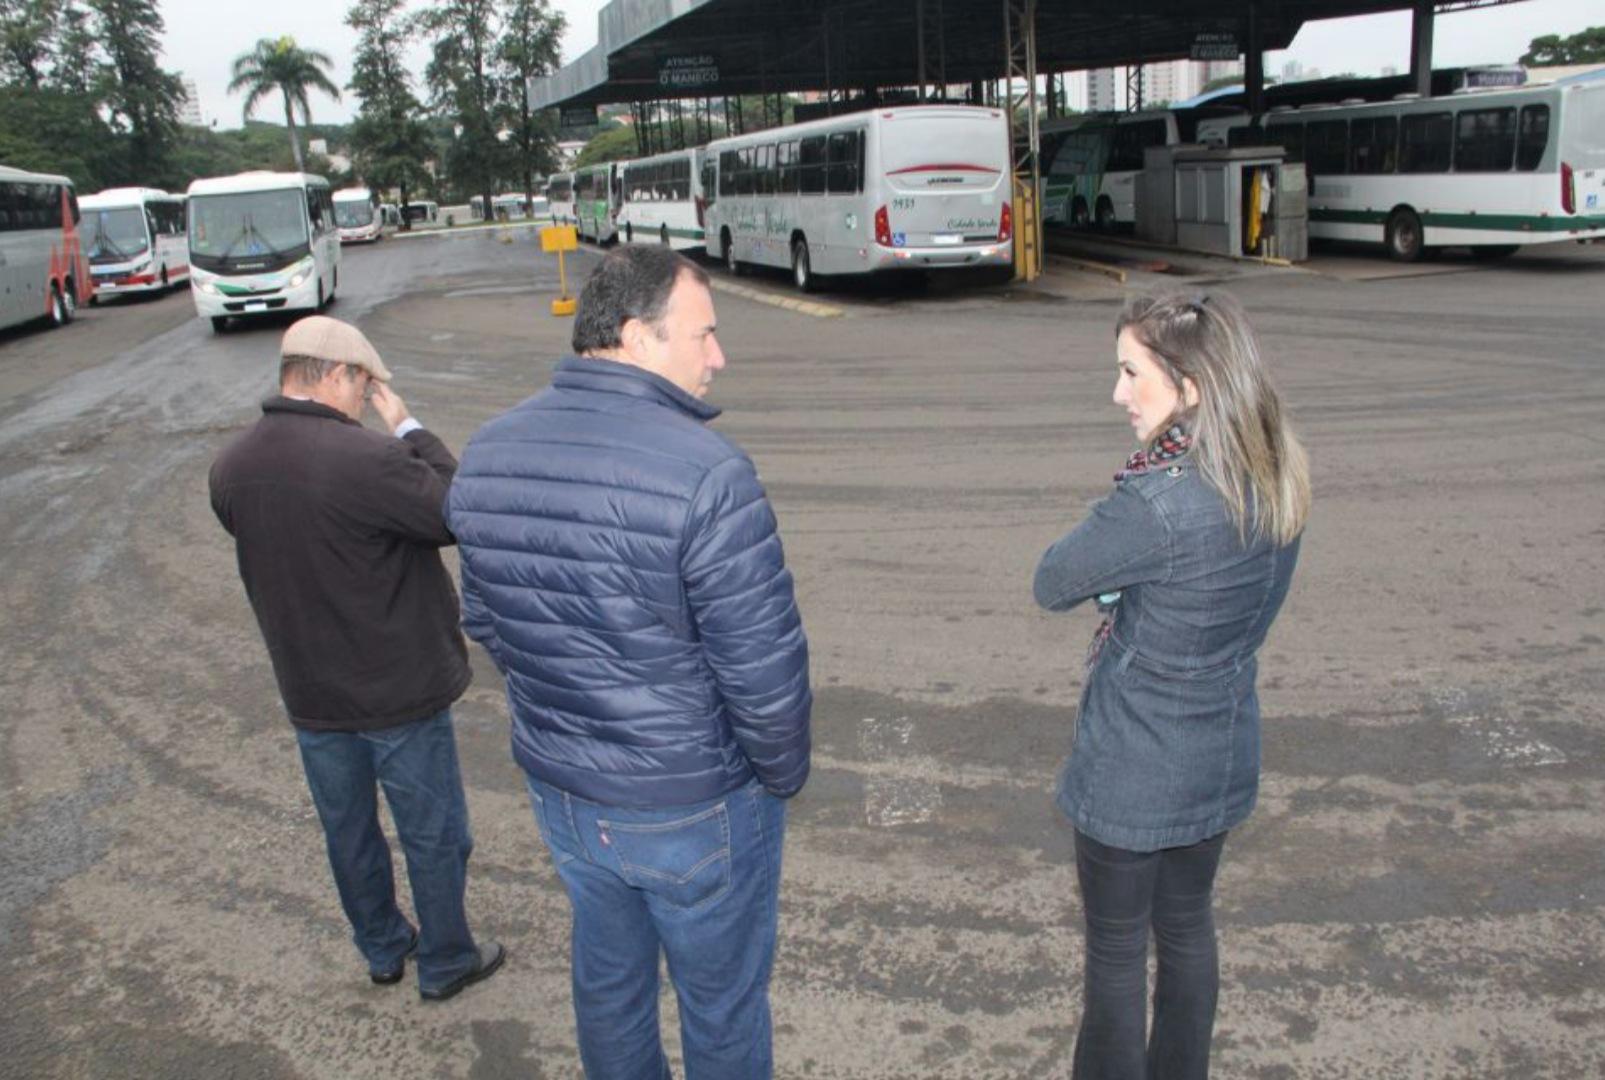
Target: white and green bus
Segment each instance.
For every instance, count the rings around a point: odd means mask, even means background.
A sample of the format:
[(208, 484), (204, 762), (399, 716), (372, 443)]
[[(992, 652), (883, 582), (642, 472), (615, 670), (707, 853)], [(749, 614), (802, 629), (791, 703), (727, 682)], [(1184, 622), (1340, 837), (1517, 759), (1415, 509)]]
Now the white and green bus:
[(335, 298), (339, 279), (340, 247), (331, 189), (324, 177), (302, 173), (258, 172), (194, 181), (188, 189), (188, 226), (192, 292), (199, 316), (210, 318), (214, 331), (224, 332), (230, 319), (291, 311), (313, 312), (321, 310)]
[(574, 213), (580, 237), (601, 244), (607, 244), (615, 239), (618, 231), (617, 217), (622, 204), (622, 173), (625, 162), (616, 161), (584, 167), (575, 171), (573, 185)]
[(1309, 185), (1309, 233), (1312, 238), (1381, 242), (1395, 260), (1413, 261), (1437, 247), (1467, 247), (1480, 256), (1503, 256), (1526, 244), (1605, 238), (1605, 74), (1596, 74), (1514, 88), (1465, 90), (1430, 99), (1405, 94), (1392, 101), (1274, 110), (1255, 123), (1247, 115), (1200, 124), (1200, 139), (1232, 145), (1282, 145), (1289, 159), (1305, 163)]
[(678, 250), (701, 249), (705, 244), (705, 202), (701, 182), (702, 164), (705, 152), (701, 147), (673, 151), (627, 162), (623, 165), (622, 202), (617, 219), (617, 227), (625, 242), (661, 244)]
[(747, 263), (790, 269), (799, 290), (813, 289), (816, 275), (858, 275), (900, 270), (945, 271), (966, 267), (1008, 267), (1013, 261), (1012, 177), (1009, 122), (1002, 109), (954, 105), (921, 105), (881, 108), (713, 141), (707, 148), (702, 183), (709, 205), (705, 215), (708, 249), (738, 274)]
[(185, 232), (184, 198), (157, 189), (141, 188), (107, 189), (79, 200), (81, 215), (79, 234), (96, 283), (97, 298), (118, 294), (162, 291), (189, 278), (189, 260)]

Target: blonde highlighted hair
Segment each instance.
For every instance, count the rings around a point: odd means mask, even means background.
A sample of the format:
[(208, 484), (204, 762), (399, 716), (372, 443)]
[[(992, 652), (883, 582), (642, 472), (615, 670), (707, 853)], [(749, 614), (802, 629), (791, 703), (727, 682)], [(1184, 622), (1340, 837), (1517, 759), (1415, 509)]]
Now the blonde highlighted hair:
[(1257, 339), (1239, 302), (1225, 293), (1179, 292), (1138, 297), (1129, 302), (1117, 320), (1116, 337), (1128, 330), (1152, 355), (1180, 393), (1187, 379), (1197, 388), (1197, 404), (1183, 404), (1164, 426), (1180, 420), (1192, 435), (1192, 454), (1202, 475), (1221, 495), (1244, 537), (1267, 537), (1279, 544), (1289, 543), (1301, 533), (1309, 511), (1311, 496), (1306, 453), (1292, 431), (1262, 358)]

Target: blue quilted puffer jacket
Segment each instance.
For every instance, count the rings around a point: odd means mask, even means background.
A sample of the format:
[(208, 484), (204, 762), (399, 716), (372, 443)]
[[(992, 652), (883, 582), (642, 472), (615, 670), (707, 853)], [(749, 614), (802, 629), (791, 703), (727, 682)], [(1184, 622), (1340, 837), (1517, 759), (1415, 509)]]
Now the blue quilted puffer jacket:
[(623, 363), (571, 356), (558, 363), (551, 387), (483, 426), (467, 445), (448, 496), (445, 513), (460, 550), (465, 631), (485, 647), (506, 678), (515, 759), (530, 775), (579, 797), (612, 806), (659, 809), (713, 799), (756, 778), (782, 799), (800, 791), (809, 771), (811, 706), (807, 646), (772, 511), (751, 461), (727, 439), (704, 425), (720, 412), (651, 372)]

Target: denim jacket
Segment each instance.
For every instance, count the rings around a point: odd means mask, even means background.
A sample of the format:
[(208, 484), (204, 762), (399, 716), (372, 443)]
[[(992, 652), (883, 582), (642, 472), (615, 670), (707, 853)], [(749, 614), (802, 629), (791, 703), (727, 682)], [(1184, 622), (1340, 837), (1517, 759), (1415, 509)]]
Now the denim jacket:
[(1119, 591), (1107, 616), (1113, 621), (1087, 672), (1070, 757), (1059, 779), (1058, 804), (1078, 830), (1107, 845), (1140, 852), (1189, 845), (1231, 828), (1246, 818), (1256, 802), (1260, 761), (1260, 726), (1256, 687), (1256, 654), (1286, 595), (1299, 550), (1298, 539), (1283, 547), (1262, 538), (1243, 541), (1223, 499), (1202, 477), (1190, 455), (1120, 480), (1112, 494), (1095, 504), (1086, 520), (1048, 549), (1035, 571), (1035, 600), (1047, 610), (1066, 611), (1089, 599)]

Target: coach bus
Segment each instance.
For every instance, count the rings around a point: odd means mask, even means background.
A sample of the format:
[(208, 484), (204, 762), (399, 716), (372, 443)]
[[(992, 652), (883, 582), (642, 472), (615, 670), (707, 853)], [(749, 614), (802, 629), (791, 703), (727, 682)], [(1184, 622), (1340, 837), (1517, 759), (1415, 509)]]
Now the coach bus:
[(709, 205), (705, 217), (709, 251), (721, 257), (734, 274), (748, 263), (789, 269), (799, 290), (813, 289), (816, 275), (867, 274), (900, 269), (938, 271), (961, 267), (1010, 266), (1013, 259), (1012, 181), (1009, 122), (1001, 109), (955, 105), (925, 105), (876, 109), (714, 141), (707, 147), (702, 184)]
[(199, 316), (210, 318), (214, 332), (224, 332), (230, 319), (287, 311), (318, 312), (334, 299), (339, 282), (340, 246), (330, 185), (323, 177), (304, 173), (257, 172), (194, 181), (188, 189), (189, 235), (192, 293)]
[(333, 194), (334, 217), (341, 243), (375, 242), (382, 238), (383, 217), (373, 193), (364, 186), (339, 190)]
[(116, 294), (161, 291), (188, 279), (189, 269), (183, 198), (157, 189), (141, 188), (110, 189), (79, 199), (81, 218), (78, 231), (96, 286), (97, 298)]
[(1532, 83), (1516, 89), (1475, 89), (1427, 99), (1405, 94), (1390, 102), (1303, 106), (1271, 113), (1254, 123), (1246, 115), (1200, 124), (1200, 139), (1232, 145), (1280, 144), (1290, 160), (1304, 161), (1309, 183), (1308, 215), (1310, 237), (1383, 243), (1394, 260), (1415, 261), (1435, 247), (1463, 246), (1486, 258), (1507, 255), (1521, 245), (1605, 238), (1605, 74), (1596, 73), (1547, 83)]
[(607, 244), (615, 239), (618, 231), (617, 218), (622, 202), (622, 170), (625, 163), (616, 161), (581, 168), (574, 173), (574, 213), (580, 236), (600, 244)]
[(701, 184), (703, 148), (693, 148), (673, 151), (627, 162), (623, 165), (622, 202), (616, 221), (626, 243), (656, 243), (682, 250), (703, 248), (705, 244), (705, 201)]
[(26, 172), (0, 165), (0, 329), (46, 316), (55, 327), (71, 321), (80, 303), (89, 302), (94, 295), (94, 282), (80, 243), (80, 209), (70, 180), (64, 176)]

